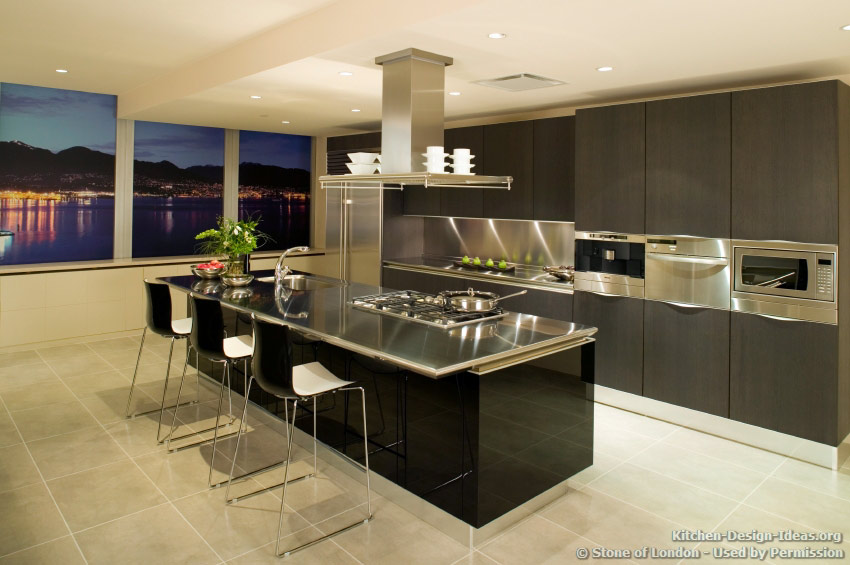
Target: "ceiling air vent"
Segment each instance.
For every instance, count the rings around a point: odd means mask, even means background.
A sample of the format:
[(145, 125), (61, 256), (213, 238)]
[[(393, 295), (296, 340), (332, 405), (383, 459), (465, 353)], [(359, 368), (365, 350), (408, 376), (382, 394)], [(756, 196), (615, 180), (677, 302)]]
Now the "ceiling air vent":
[(476, 84), (487, 86), (509, 91), (523, 91), (566, 84), (564, 82), (531, 74), (523, 73), (514, 75), (492, 79), (475, 81)]

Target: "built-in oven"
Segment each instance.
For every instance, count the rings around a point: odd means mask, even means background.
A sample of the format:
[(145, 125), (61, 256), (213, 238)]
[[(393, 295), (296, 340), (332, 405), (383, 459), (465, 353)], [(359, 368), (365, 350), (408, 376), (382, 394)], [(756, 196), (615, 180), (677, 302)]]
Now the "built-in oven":
[(732, 310), (835, 324), (837, 323), (837, 246), (825, 244), (812, 244), (778, 241), (763, 241), (733, 240), (734, 274), (732, 293)]
[(701, 306), (728, 310), (730, 305), (731, 264), (730, 255), (731, 242), (727, 239), (716, 239), (677, 235), (672, 236), (646, 235), (645, 298), (691, 306)]
[(642, 235), (601, 232), (576, 232), (574, 286), (576, 290), (623, 296), (644, 297), (645, 254), (646, 237)]

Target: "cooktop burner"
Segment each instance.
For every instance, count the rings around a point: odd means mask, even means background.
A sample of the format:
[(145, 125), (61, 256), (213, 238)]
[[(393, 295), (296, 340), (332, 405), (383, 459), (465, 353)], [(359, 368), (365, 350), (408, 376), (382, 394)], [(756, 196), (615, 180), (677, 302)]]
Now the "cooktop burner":
[(409, 320), (442, 328), (450, 328), (482, 321), (499, 319), (507, 314), (500, 306), (486, 313), (472, 313), (460, 312), (435, 303), (436, 296), (431, 294), (416, 291), (406, 290), (353, 298), (349, 303), (359, 309), (375, 311), (382, 314), (409, 319)]

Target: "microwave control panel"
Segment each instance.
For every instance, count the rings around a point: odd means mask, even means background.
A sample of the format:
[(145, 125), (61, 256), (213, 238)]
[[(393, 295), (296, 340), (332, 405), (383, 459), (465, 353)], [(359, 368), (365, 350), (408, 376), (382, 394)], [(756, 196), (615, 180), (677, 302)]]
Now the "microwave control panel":
[(834, 274), (836, 266), (835, 263), (835, 254), (831, 253), (818, 253), (817, 256), (816, 282), (817, 286), (817, 299), (832, 301), (834, 296)]

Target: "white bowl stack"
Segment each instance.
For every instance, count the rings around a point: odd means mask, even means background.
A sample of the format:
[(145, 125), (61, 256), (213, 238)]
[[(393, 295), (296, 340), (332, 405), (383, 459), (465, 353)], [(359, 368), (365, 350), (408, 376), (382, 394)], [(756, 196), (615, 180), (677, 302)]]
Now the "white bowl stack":
[[(377, 171), (379, 173), (381, 168), (380, 161), (380, 154), (372, 153), (359, 152), (357, 153), (348, 153), (347, 155), (351, 162), (345, 164), (352, 174), (362, 175), (373, 174)], [(379, 163), (376, 163), (376, 158)]]
[(444, 152), (444, 148), (441, 146), (428, 146), (426, 150), (427, 152), (422, 155), (427, 159), (424, 164), (428, 173), (444, 173), (446, 165), (445, 158), (449, 154)]
[(455, 174), (459, 174), (472, 175), (471, 168), (475, 166), (470, 160), (476, 156), (470, 154), (470, 149), (466, 148), (456, 148), (451, 156), (453, 162), (450, 166), (452, 167)]

